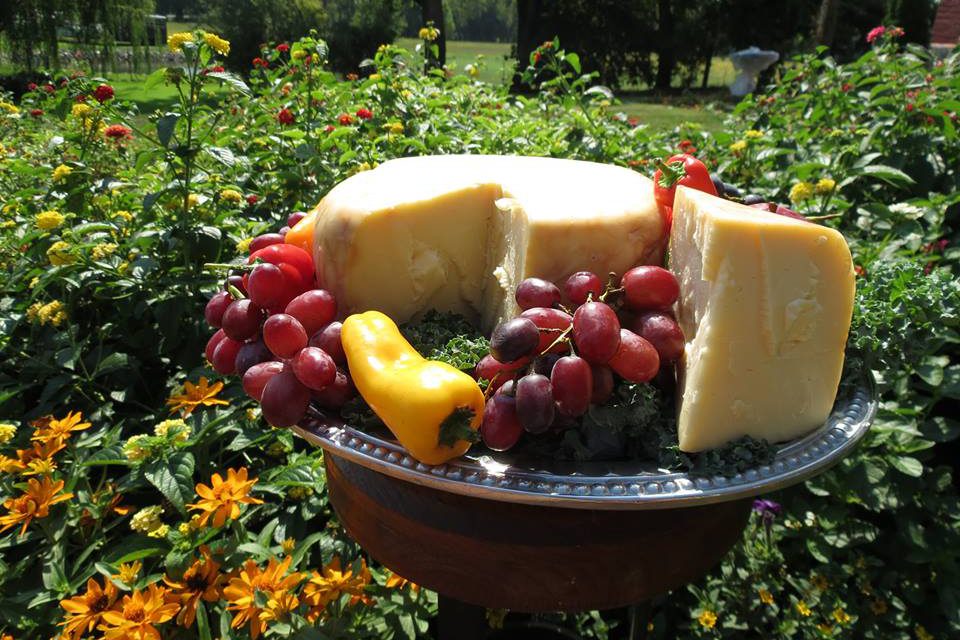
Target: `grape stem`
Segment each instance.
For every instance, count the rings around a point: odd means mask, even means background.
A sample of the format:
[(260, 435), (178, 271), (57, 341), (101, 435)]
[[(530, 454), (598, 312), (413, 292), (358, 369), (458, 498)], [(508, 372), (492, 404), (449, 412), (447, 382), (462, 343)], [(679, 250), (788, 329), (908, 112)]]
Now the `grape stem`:
[[(538, 355), (542, 356), (545, 355), (555, 346), (565, 341), (569, 342), (568, 337), (573, 327), (572, 322), (567, 328), (563, 330), (553, 342), (545, 349)], [(572, 350), (572, 344), (571, 347)]]
[(831, 219), (840, 217), (844, 215), (843, 213), (833, 213), (835, 214), (830, 214), (818, 216), (811, 216), (804, 218), (808, 221), (819, 221)]
[(204, 263), (204, 269), (210, 271), (232, 270), (237, 271), (251, 271), (257, 264), (250, 264), (246, 265), (242, 264), (220, 263)]

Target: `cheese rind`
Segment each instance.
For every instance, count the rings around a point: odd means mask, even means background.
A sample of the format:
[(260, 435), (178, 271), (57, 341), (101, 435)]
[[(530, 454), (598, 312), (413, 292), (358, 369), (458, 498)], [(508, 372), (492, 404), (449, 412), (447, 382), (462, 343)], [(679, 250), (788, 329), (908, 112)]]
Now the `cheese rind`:
[(677, 304), (677, 318), (687, 342), (678, 377), (680, 384), (678, 422), (680, 450), (697, 453), (745, 435), (777, 442), (796, 438), (823, 423), (830, 414), (840, 379), (855, 290), (853, 267), (849, 248), (839, 231), (733, 203), (701, 192), (681, 187), (677, 192), (670, 243), (670, 267), (680, 281), (681, 297)]
[(666, 242), (649, 179), (628, 169), (589, 162), (530, 157), (461, 155), (416, 157), (393, 160), (341, 182), (319, 203), (315, 239), (315, 258), (321, 283), (335, 295), (343, 313), (377, 309), (401, 323), (428, 309), (455, 311), (478, 321), (486, 329), (515, 313), (514, 288), (523, 278), (535, 276), (560, 283), (575, 270), (591, 270), (603, 276), (610, 272), (622, 273), (637, 264), (660, 263)]

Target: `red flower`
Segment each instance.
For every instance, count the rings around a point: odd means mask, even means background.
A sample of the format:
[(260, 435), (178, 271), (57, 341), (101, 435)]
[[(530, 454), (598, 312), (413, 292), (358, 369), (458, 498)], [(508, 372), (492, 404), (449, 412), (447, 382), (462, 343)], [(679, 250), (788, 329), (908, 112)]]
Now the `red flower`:
[(104, 84), (100, 84), (93, 92), (93, 97), (101, 104), (114, 98), (115, 91), (110, 85)]
[(255, 57), (252, 61), (252, 65), (255, 67), (267, 68), (269, 64), (267, 61), (259, 57)]
[(860, 277), (866, 277), (866, 272), (865, 268), (860, 265), (855, 265), (854, 268), (855, 274)]
[(288, 44), (284, 43), (279, 43), (281, 44), (276, 45), (275, 50), (279, 53), (285, 53), (289, 51), (290, 50), (290, 46)]
[(55, 88), (52, 84), (48, 83), (43, 86), (43, 90), (48, 93), (53, 93), (55, 92)]
[(916, 106), (912, 103), (908, 103), (905, 108), (906, 108), (906, 111), (910, 112), (914, 111), (915, 107)]
[(841, 87), (841, 91), (845, 93), (850, 91), (853, 87), (853, 85), (849, 83), (844, 83)]
[(42, 116), (45, 112), (41, 109), (33, 109), (29, 112), (31, 116), (36, 118)]
[(256, 205), (259, 200), (259, 196), (255, 194), (251, 194), (246, 197), (246, 202), (251, 206)]
[(325, 132), (329, 133), (335, 130), (335, 127), (332, 125), (326, 125), (324, 129)]
[(678, 145), (679, 149), (682, 153), (691, 154), (695, 154), (697, 151), (697, 149), (691, 140), (687, 139), (683, 139)]
[(276, 118), (279, 123), (283, 125), (289, 125), (293, 124), (295, 120), (295, 116), (288, 108), (283, 108), (276, 114)]
[(630, 126), (637, 126), (639, 123), (639, 119), (636, 117), (628, 117), (627, 121)]
[(27, 84), (27, 91), (31, 91), (29, 92), (35, 91), (38, 87), (37, 83), (31, 82)]
[(75, 102), (80, 103), (86, 102), (87, 98), (87, 96), (83, 94), (78, 94), (80, 95), (75, 96)]
[(365, 120), (369, 120), (373, 118), (373, 114), (372, 111), (366, 108), (361, 108), (356, 111), (356, 115), (357, 117)]
[(104, 135), (107, 139), (119, 142), (132, 138), (132, 133), (130, 129), (120, 124), (113, 124), (106, 127), (104, 131)]
[(886, 33), (886, 28), (882, 26), (877, 26), (868, 32), (866, 38), (866, 42), (871, 44), (881, 37)]
[(210, 73), (223, 73), (225, 70), (223, 66), (217, 65), (210, 67), (206, 68), (201, 71), (201, 75), (207, 75)]
[(540, 52), (534, 52), (533, 56), (533, 60), (535, 65), (540, 63), (541, 57), (542, 57)]
[(346, 126), (353, 124), (354, 120), (352, 116), (348, 114), (344, 113), (339, 115), (338, 120), (341, 125)]

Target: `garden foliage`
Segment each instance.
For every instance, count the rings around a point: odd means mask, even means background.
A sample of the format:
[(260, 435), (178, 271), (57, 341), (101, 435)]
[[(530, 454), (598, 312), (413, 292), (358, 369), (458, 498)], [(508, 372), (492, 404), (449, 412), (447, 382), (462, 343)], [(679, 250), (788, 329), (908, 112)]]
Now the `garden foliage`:
[[(811, 215), (840, 214), (824, 222), (842, 229), (850, 241), (858, 271), (858, 302), (848, 358), (851, 377), (874, 369), (883, 403), (876, 424), (860, 449), (828, 474), (759, 505), (744, 537), (722, 565), (697, 584), (655, 604), (652, 637), (945, 638), (960, 632), (960, 539), (954, 457), (960, 425), (945, 408), (960, 395), (960, 366), (955, 361), (960, 294), (955, 274), (960, 149), (955, 122), (960, 103), (957, 55), (935, 63), (922, 49), (901, 49), (895, 31), (877, 37), (872, 50), (854, 63), (839, 66), (823, 51), (791, 61), (779, 85), (740, 103), (722, 133), (709, 135), (689, 125), (661, 134), (619, 113), (610, 92), (581, 75), (579, 58), (552, 42), (535, 51), (526, 77), (539, 87), (535, 96), (513, 96), (471, 78), (424, 71), (423, 57), (389, 45), (380, 47), (363, 77), (339, 78), (326, 69), (327, 44), (311, 37), (262, 50), (245, 81), (219, 67), (230, 44), (199, 32), (171, 42), (184, 53), (185, 67), (158, 71), (146, 82), (175, 84), (180, 99), (158, 113), (144, 114), (93, 77), (70, 76), (30, 91), (18, 105), (0, 100), (0, 419), (0, 530), (0, 631), (27, 638), (135, 633), (157, 628), (167, 637), (423, 637), (436, 608), (436, 596), (369, 562), (340, 527), (326, 500), (321, 454), (284, 431), (268, 428), (234, 381), (223, 388), (203, 361), (203, 303), (219, 282), (203, 265), (237, 258), (254, 235), (281, 226), (289, 213), (310, 207), (338, 181), (393, 157), (432, 153), (521, 153), (611, 162), (652, 174), (650, 159), (693, 148), (727, 181)], [(583, 633), (605, 638), (608, 626), (595, 614), (578, 620)]]

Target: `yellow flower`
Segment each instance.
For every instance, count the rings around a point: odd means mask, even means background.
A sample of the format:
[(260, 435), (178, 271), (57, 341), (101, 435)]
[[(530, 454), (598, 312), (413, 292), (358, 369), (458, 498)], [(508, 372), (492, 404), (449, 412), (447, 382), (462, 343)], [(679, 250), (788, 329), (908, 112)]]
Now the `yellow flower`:
[(831, 615), (835, 621), (839, 624), (844, 625), (849, 623), (852, 619), (850, 615), (841, 607), (836, 607), (833, 611)]
[(128, 211), (124, 210), (120, 210), (115, 212), (111, 215), (111, 218), (119, 218), (127, 222), (129, 222), (133, 219), (133, 215)]
[(16, 434), (17, 429), (16, 425), (9, 423), (0, 423), (0, 444), (4, 444), (10, 441)]
[(168, 534), (170, 530), (169, 525), (165, 524), (161, 524), (161, 525), (147, 533), (147, 537), (158, 538), (165, 538)]
[(227, 202), (233, 204), (239, 204), (243, 201), (243, 197), (241, 193), (233, 189), (224, 189), (220, 192), (219, 196), (222, 201)]
[(155, 505), (141, 509), (131, 518), (130, 527), (134, 531), (142, 533), (148, 533), (157, 529), (163, 525), (160, 520), (160, 516), (163, 512), (163, 507), (159, 505)]
[(756, 130), (751, 129), (745, 132), (744, 135), (747, 139), (758, 139), (764, 136), (763, 132)]
[(824, 195), (832, 193), (836, 186), (836, 182), (830, 178), (821, 178), (814, 187), (815, 194)]
[(207, 486), (201, 483), (196, 484), (196, 491), (200, 499), (197, 503), (186, 505), (191, 509), (202, 511), (200, 520), (201, 524), (206, 525), (210, 517), (213, 516), (213, 527), (222, 527), (228, 518), (232, 520), (240, 517), (240, 504), (262, 504), (263, 501), (248, 495), (250, 490), (259, 478), (248, 479), (248, 470), (243, 467), (238, 470), (232, 469), (227, 469), (227, 478), (223, 479), (218, 473), (214, 473), (211, 478), (211, 486)]
[(708, 629), (713, 629), (715, 626), (718, 618), (716, 613), (710, 610), (705, 610), (698, 616), (697, 620), (702, 627)]
[(807, 604), (802, 600), (801, 600), (796, 603), (795, 607), (799, 615), (805, 617), (809, 617), (811, 614), (811, 610)]
[(404, 125), (399, 122), (395, 122), (384, 125), (389, 133), (396, 135), (402, 134), (404, 131)]
[(876, 615), (882, 615), (886, 613), (888, 609), (887, 603), (882, 598), (878, 598), (871, 601), (870, 607), (872, 612)]
[(130, 594), (123, 597), (119, 607), (102, 614), (103, 623), (98, 627), (104, 631), (104, 640), (159, 640), (161, 635), (154, 625), (166, 622), (174, 617), (180, 608), (176, 602), (167, 602), (168, 590), (154, 583), (149, 585), (147, 591), (135, 590)]
[(55, 481), (48, 476), (44, 476), (40, 481), (32, 477), (28, 482), (27, 488), (21, 496), (7, 498), (2, 505), (8, 510), (8, 514), (0, 517), (0, 533), (18, 525), (22, 525), (20, 536), (24, 535), (29, 525), (34, 518), (43, 518), (49, 516), (49, 509), (52, 505), (73, 498), (73, 493), (60, 493), (66, 484), (63, 480)]
[(292, 554), (295, 548), (296, 544), (296, 540), (293, 538), (287, 538), (282, 541), (281, 547), (284, 554), (288, 555)]
[(198, 195), (190, 193), (192, 194), (188, 194), (187, 201), (188, 208), (192, 208), (196, 206), (200, 203), (200, 199)]
[(68, 242), (62, 241), (57, 241), (48, 248), (46, 255), (52, 266), (59, 266), (72, 264), (76, 261), (76, 257), (70, 252), (71, 246)]
[(60, 605), (65, 611), (67, 615), (65, 619), (58, 624), (64, 627), (62, 637), (72, 640), (78, 640), (82, 637), (90, 635), (100, 622), (103, 613), (111, 609), (116, 601), (118, 594), (117, 587), (105, 576), (103, 588), (94, 578), (88, 579), (86, 592), (72, 598), (61, 600)]
[(91, 423), (87, 422), (83, 422), (82, 412), (68, 412), (67, 415), (60, 419), (56, 419), (51, 416), (49, 420), (43, 422), (36, 430), (31, 439), (37, 441), (48, 442), (55, 439), (66, 438), (70, 436), (72, 432), (76, 431), (85, 430), (91, 427)]
[(729, 146), (730, 151), (736, 154), (742, 153), (747, 147), (747, 142), (744, 140), (738, 140)]
[(831, 634), (833, 631), (833, 626), (826, 623), (818, 623), (817, 628), (821, 633), (826, 634)]
[(23, 476), (39, 475), (51, 475), (56, 470), (57, 466), (55, 461), (51, 459), (34, 459), (27, 464), (27, 468), (22, 473)]
[(479, 69), (476, 65), (468, 64), (464, 66), (464, 70), (469, 76), (473, 77), (477, 77), (479, 73)]
[(189, 628), (194, 622), (200, 600), (210, 603), (220, 600), (220, 587), (225, 577), (219, 572), (220, 564), (212, 559), (209, 548), (205, 545), (200, 547), (201, 557), (194, 561), (192, 565), (185, 570), (180, 580), (173, 580), (167, 575), (162, 579), (170, 589), (170, 599), (179, 600), (181, 609), (177, 617), (177, 624)]
[(759, 598), (761, 602), (767, 605), (774, 605), (774, 600), (773, 596), (771, 592), (765, 589), (761, 588), (758, 592)]
[(71, 109), (71, 115), (78, 119), (84, 120), (90, 117), (93, 112), (93, 108), (89, 105), (82, 102), (78, 102), (73, 105)]
[(150, 456), (151, 451), (148, 447), (144, 447), (139, 443), (148, 436), (142, 434), (137, 434), (129, 438), (124, 444), (122, 449), (124, 454), (127, 459), (134, 462), (144, 460)]
[(56, 327), (66, 320), (66, 313), (63, 304), (59, 301), (55, 301), (45, 304), (39, 302), (35, 303), (28, 308), (26, 316), (29, 320), (39, 322), (41, 325), (50, 324)]
[(244, 238), (236, 243), (236, 248), (238, 252), (243, 254), (248, 252), (250, 245), (252, 241), (252, 238)]
[(181, 535), (186, 536), (191, 532), (190, 526), (188, 522), (184, 522), (179, 524), (177, 530)]
[(171, 435), (174, 442), (183, 442), (187, 440), (191, 433), (191, 428), (183, 419), (169, 419), (158, 423), (154, 428), (154, 434), (159, 437), (167, 437)]
[(814, 193), (814, 185), (805, 181), (794, 183), (790, 190), (789, 195), (791, 202), (800, 202), (808, 199), (812, 197)]
[(180, 52), (185, 44), (194, 42), (194, 35), (190, 32), (177, 32), (169, 36), (167, 42), (168, 48), (173, 52)]
[(0, 110), (8, 112), (8, 113), (15, 114), (19, 113), (20, 109), (13, 104), (5, 101), (0, 101)]
[(142, 564), (139, 560), (132, 563), (123, 563), (118, 566), (118, 573), (113, 576), (125, 584), (130, 585), (134, 584), (142, 568)]
[(60, 227), (65, 218), (62, 214), (54, 210), (48, 210), (40, 213), (35, 216), (35, 225), (42, 230), (50, 230)]
[(53, 170), (52, 177), (53, 181), (58, 182), (62, 181), (72, 173), (72, 168), (64, 164), (60, 164)]
[(915, 628), (915, 633), (918, 640), (934, 640), (934, 636), (927, 631), (922, 625), (917, 625)]
[(206, 377), (202, 376), (196, 386), (188, 381), (184, 383), (183, 393), (171, 395), (166, 404), (171, 406), (170, 412), (180, 410), (184, 415), (188, 415), (199, 406), (229, 405), (227, 401), (216, 398), (223, 387), (223, 382), (219, 381), (210, 386)]
[(370, 74), (369, 79), (375, 82), (380, 80), (382, 78), (381, 74), (377, 73), (372, 73), (374, 74)]
[(291, 59), (298, 61), (306, 57), (306, 52), (301, 49), (297, 49), (291, 52)]
[(285, 576), (292, 561), (290, 556), (280, 562), (275, 558), (270, 559), (267, 567), (261, 570), (253, 560), (247, 560), (241, 569), (237, 571), (223, 590), (223, 596), (228, 602), (227, 610), (235, 613), (231, 623), (231, 628), (237, 629), (249, 621), (249, 631), (251, 638), (255, 640), (266, 630), (267, 624), (263, 618), (264, 608), (257, 604), (259, 599), (267, 595), (267, 602), (272, 596), (276, 601), (279, 594), (292, 590), (300, 581), (302, 576), (298, 571)]
[(230, 42), (212, 33), (205, 33), (203, 37), (206, 44), (213, 50), (221, 55), (226, 56), (230, 53)]
[(339, 600), (344, 593), (352, 596), (350, 604), (353, 605), (360, 601), (369, 602), (369, 598), (365, 593), (365, 589), (371, 580), (371, 575), (366, 565), (365, 560), (361, 558), (359, 569), (355, 574), (352, 564), (346, 571), (341, 568), (341, 559), (336, 555), (330, 563), (324, 566), (320, 572), (314, 571), (302, 591), (304, 601), (310, 608), (307, 614), (307, 619), (312, 622), (320, 618), (329, 603)]
[(435, 27), (429, 26), (421, 28), (418, 32), (418, 37), (423, 40), (430, 41), (436, 40), (439, 36), (439, 30)]
[(412, 582), (405, 578), (395, 573), (392, 573), (387, 580), (385, 586), (389, 588), (403, 589), (405, 587), (409, 587), (413, 592), (418, 592), (420, 588), (417, 584)]
[(113, 254), (118, 249), (118, 245), (114, 243), (99, 243), (92, 248), (91, 255), (94, 260), (102, 260)]

